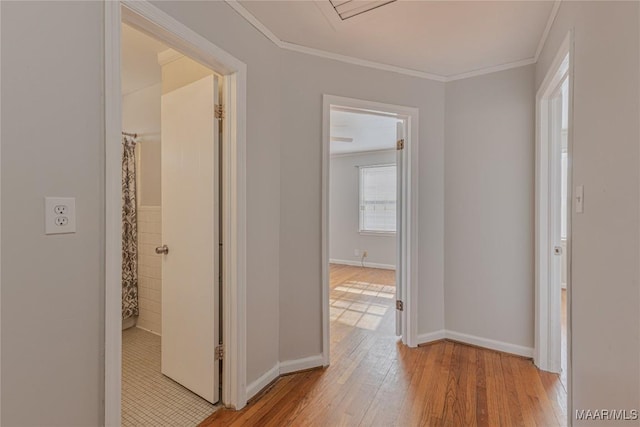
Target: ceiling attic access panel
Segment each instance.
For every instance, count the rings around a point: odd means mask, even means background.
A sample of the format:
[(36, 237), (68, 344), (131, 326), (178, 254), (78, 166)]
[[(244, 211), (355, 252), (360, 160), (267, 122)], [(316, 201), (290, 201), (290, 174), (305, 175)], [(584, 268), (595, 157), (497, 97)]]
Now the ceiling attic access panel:
[(397, 0), (381, 0), (375, 1), (353, 0), (329, 0), (334, 9), (342, 21), (346, 20), (373, 10), (394, 2)]

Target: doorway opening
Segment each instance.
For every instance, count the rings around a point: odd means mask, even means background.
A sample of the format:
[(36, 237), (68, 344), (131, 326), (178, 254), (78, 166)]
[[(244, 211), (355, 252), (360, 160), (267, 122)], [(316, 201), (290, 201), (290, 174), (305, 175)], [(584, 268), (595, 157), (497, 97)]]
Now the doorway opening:
[(214, 349), (221, 345), (220, 298), (219, 275), (221, 260), (219, 177), (222, 117), (216, 119), (216, 112), (222, 105), (220, 90), (223, 77), (188, 57), (128, 25), (122, 24), (122, 44), (123, 204), (122, 323), (122, 426), (171, 423), (183, 425), (198, 424), (213, 412), (220, 396), (221, 363)]
[(415, 346), (415, 310), (412, 306), (415, 293), (412, 280), (414, 272), (409, 259), (414, 252), (409, 230), (415, 226), (411, 196), (416, 187), (417, 166), (411, 162), (417, 155), (417, 109), (324, 95), (323, 216), (323, 354), (325, 367), (329, 365), (329, 342), (335, 344), (338, 349), (353, 338), (367, 336), (398, 341), (398, 337), (408, 346)]
[(398, 139), (398, 127), (404, 132), (405, 120), (395, 115), (379, 112), (372, 112), (333, 106), (330, 112), (330, 187), (329, 191), (330, 207), (329, 225), (330, 235), (330, 304), (331, 334), (346, 337), (360, 334), (364, 331), (384, 335), (395, 335), (400, 326), (394, 324), (396, 310), (395, 301), (401, 299), (397, 294), (397, 231), (400, 219), (398, 204), (401, 200), (397, 195), (401, 193), (401, 182), (398, 178)]
[[(156, 346), (156, 375), (165, 375), (176, 388), (198, 396), (208, 412), (214, 402), (239, 410), (246, 405), (246, 243), (245, 147), (246, 143), (246, 65), (148, 2), (105, 2), (105, 5), (105, 291), (105, 425), (123, 425), (123, 389), (128, 386), (123, 380), (123, 327), (140, 321), (131, 340), (145, 347)], [(163, 50), (151, 55), (147, 65), (153, 68), (160, 62), (160, 83), (142, 84), (126, 94), (143, 91), (123, 100), (123, 85), (144, 79), (144, 73), (125, 77), (121, 65), (127, 61), (122, 43), (130, 30), (138, 32), (147, 48)], [(140, 295), (122, 282), (136, 268), (147, 288)], [(124, 257), (123, 232), (137, 231), (140, 224), (140, 236), (129, 236), (129, 240), (144, 252)], [(143, 296), (138, 306), (123, 303), (123, 293), (129, 298)], [(144, 396), (143, 390), (133, 390), (135, 400)], [(159, 424), (161, 420), (156, 419), (131, 422)], [(146, 209), (155, 192), (155, 209)], [(156, 99), (155, 107), (142, 106), (151, 99)], [(136, 177), (128, 173), (138, 165)], [(139, 207), (134, 220), (130, 210)], [(162, 334), (162, 339), (142, 329)], [(187, 424), (201, 421), (195, 419), (183, 420)], [(193, 408), (184, 408), (194, 417)], [(156, 279), (154, 290), (149, 279)], [(145, 218), (138, 222), (138, 212)]]
[(574, 211), (578, 214), (582, 212), (582, 189), (579, 185), (572, 191), (571, 169), (572, 165), (572, 68), (571, 56), (572, 36), (570, 32), (565, 39), (537, 95), (536, 190), (536, 320), (534, 361), (540, 369), (560, 374), (558, 378), (568, 397), (568, 409), (567, 414), (571, 414), (571, 256), (571, 219)]
[[(568, 146), (569, 129), (568, 125), (569, 115), (569, 77), (567, 73), (556, 95), (555, 101), (560, 109), (559, 115), (560, 131), (560, 154), (559, 158), (560, 166), (560, 178), (559, 182), (560, 190), (559, 214), (560, 230), (559, 248), (560, 266), (554, 269), (554, 274), (558, 275), (561, 286), (560, 294), (561, 338), (560, 349), (561, 347), (560, 379), (566, 391), (567, 385), (567, 266), (567, 250), (568, 230), (567, 226), (568, 220), (568, 169), (569, 165)], [(556, 245), (554, 252), (556, 259), (558, 250)], [(554, 216), (558, 216), (557, 207)], [(558, 233), (556, 229), (556, 243)], [(554, 184), (558, 184), (557, 178)], [(557, 147), (554, 151), (558, 152)]]

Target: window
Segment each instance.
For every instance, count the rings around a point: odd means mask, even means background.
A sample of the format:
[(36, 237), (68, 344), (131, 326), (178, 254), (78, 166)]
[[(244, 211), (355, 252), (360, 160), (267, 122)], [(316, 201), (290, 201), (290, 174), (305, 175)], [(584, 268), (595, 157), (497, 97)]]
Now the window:
[(360, 232), (389, 233), (395, 233), (396, 229), (396, 165), (378, 165), (376, 166), (362, 166), (359, 168), (360, 178), (360, 213), (359, 228)]

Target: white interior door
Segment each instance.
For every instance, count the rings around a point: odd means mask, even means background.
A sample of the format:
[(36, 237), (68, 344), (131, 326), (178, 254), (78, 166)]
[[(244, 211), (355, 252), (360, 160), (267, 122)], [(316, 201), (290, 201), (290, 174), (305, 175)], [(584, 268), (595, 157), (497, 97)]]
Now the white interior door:
[(215, 347), (219, 344), (218, 274), (219, 270), (218, 207), (218, 126), (214, 110), (218, 94), (218, 84), (215, 76), (209, 76), (162, 96), (161, 118), (162, 148), (162, 239), (168, 250), (162, 260), (162, 373), (212, 403), (219, 401), (219, 362), (215, 357)]
[(563, 192), (565, 196), (567, 190), (563, 191), (562, 174), (562, 138), (563, 106), (561, 93), (559, 88), (557, 93), (550, 101), (550, 163), (549, 168), (550, 176), (549, 203), (550, 213), (549, 228), (550, 232), (549, 241), (552, 247), (550, 248), (551, 258), (549, 262), (550, 271), (549, 286), (551, 295), (549, 309), (549, 337), (551, 344), (549, 348), (549, 362), (548, 369), (553, 372), (561, 372), (561, 298), (562, 264), (564, 250), (561, 233), (563, 216), (562, 199)]
[[(402, 228), (404, 211), (403, 206), (403, 158), (404, 148), (397, 149), (396, 166), (396, 240), (396, 301), (400, 301), (404, 302), (403, 287), (403, 249)], [(396, 336), (403, 336), (403, 312), (396, 307)], [(404, 147), (405, 133), (404, 122), (397, 122), (397, 143)]]

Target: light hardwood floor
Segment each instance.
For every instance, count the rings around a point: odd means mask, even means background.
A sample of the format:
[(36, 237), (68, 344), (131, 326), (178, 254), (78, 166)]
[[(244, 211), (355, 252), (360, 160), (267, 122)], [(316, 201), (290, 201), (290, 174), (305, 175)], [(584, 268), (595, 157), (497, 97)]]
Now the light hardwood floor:
[(553, 426), (566, 424), (566, 394), (557, 376), (537, 370), (531, 361), (523, 358), (446, 341), (412, 349), (403, 346), (394, 335), (394, 271), (331, 265), (331, 366), (326, 369), (318, 369), (282, 377), (268, 390), (240, 411), (220, 410), (204, 421), (200, 426), (410, 426), (469, 425), (496, 426), (500, 425)]

